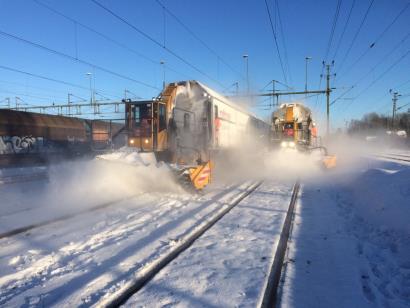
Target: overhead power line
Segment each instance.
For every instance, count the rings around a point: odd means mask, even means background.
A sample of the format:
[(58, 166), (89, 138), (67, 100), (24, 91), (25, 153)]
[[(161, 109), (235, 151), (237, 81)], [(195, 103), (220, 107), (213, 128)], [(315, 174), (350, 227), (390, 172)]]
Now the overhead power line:
[(398, 64), (405, 58), (410, 54), (410, 50), (407, 51), (407, 52), (398, 59), (391, 65), (381, 74), (375, 79), (364, 89), (357, 95), (353, 98), (353, 99), (346, 107), (344, 111), (345, 113), (349, 107), (353, 104), (355, 100), (361, 96), (365, 92), (371, 88), (375, 83), (379, 81), (388, 73)]
[(381, 38), (385, 35), (392, 26), (399, 18), (408, 8), (410, 5), (410, 3), (408, 3), (395, 17), (389, 24), (379, 35), (369, 46), (354, 62), (347, 70), (343, 72), (343, 75), (345, 75), (354, 67), (355, 67), (358, 62), (362, 60), (367, 53), (375, 47), (377, 42), (379, 42)]
[(268, 14), (271, 28), (275, 44), (279, 59), (285, 83), (288, 83), (286, 74), (284, 68), (283, 62), (281, 56), (277, 40), (277, 38), (273, 24), (272, 20), (271, 15), (267, 1), (268, 0), (265, 0), (266, 9)]
[(7, 84), (21, 87), (28, 88), (36, 89), (41, 90), (45, 90), (49, 92), (60, 93), (60, 96), (63, 92), (66, 96), (67, 92), (66, 91), (58, 90), (50, 88), (41, 87), (30, 85), (26, 83), (22, 83), (13, 81), (10, 81), (0, 80), (0, 84), (4, 83)]
[(339, 71), (340, 71), (344, 64), (354, 44), (357, 39), (360, 32), (366, 20), (372, 6), (374, 2), (374, 0), (371, 0), (369, 5), (355, 34), (343, 58), (339, 67)]
[(244, 76), (235, 69), (213, 49), (202, 39), (196, 34), (192, 31), (190, 27), (189, 27), (169, 9), (159, 0), (155, 1), (172, 17), (193, 37), (203, 45), (206, 49), (217, 57), (218, 61), (222, 62), (227, 67), (233, 72), (238, 75), (241, 79), (246, 80), (246, 77)]
[[(129, 45), (122, 43), (103, 33), (89, 26), (84, 24), (73, 18), (47, 5), (38, 0), (32, 0), (37, 4), (58, 15), (68, 20), (73, 23), (77, 26), (78, 25), (91, 32), (118, 46), (153, 64), (160, 66), (160, 62), (134, 49), (129, 47)], [(163, 65), (169, 70), (177, 74), (183, 76), (187, 76), (187, 75), (178, 71), (166, 64)], [(78, 57), (78, 52), (76, 52), (76, 57)]]
[(340, 37), (339, 36), (339, 40), (336, 46), (335, 52), (332, 58), (332, 60), (336, 60), (335, 59), (338, 53), (340, 46), (345, 34), (347, 28), (350, 20), (353, 9), (355, 5), (356, 0), (353, 0), (348, 15)]
[(18, 91), (4, 90), (0, 89), (0, 93), (5, 93), (12, 94), (20, 96), (34, 98), (42, 100), (46, 100), (48, 101), (53, 100), (56, 98), (51, 96), (46, 97), (41, 95), (37, 95), (37, 93), (33, 94), (34, 93), (25, 93)]
[[(340, 11), (341, 4), (341, 0), (338, 0), (338, 1), (333, 19), (331, 30), (328, 42), (324, 59), (322, 63), (322, 67), (320, 77), (319, 83), (319, 87), (320, 89), (322, 83), (325, 66), (325, 62), (327, 61), (328, 56), (333, 39)], [(315, 110), (317, 110), (319, 97), (316, 97), (315, 106)], [(321, 104), (322, 100), (322, 95), (320, 98)], [(332, 61), (332, 66), (334, 63), (334, 61)]]
[[(0, 69), (1, 69), (17, 73), (26, 75), (28, 76), (53, 82), (70, 86), (76, 88), (88, 91), (91, 90), (87, 87), (73, 83), (66, 81), (53, 78), (42, 75), (37, 74), (25, 71), (2, 65), (0, 65)], [(105, 91), (98, 90), (96, 91), (103, 92)], [(120, 97), (116, 97), (120, 99), (122, 98)], [(111, 95), (109, 96), (113, 96), (115, 95)]]
[(340, 11), (341, 3), (343, 1), (339, 0), (338, 0), (335, 13), (333, 20), (330, 36), (328, 42), (325, 56), (324, 60), (326, 61), (328, 60), (328, 56), (332, 43), (339, 15)]
[(125, 24), (153, 43), (162, 48), (169, 53), (202, 75), (209, 79), (213, 81), (222, 87), (225, 87), (222, 83), (207, 74), (200, 69), (196, 66), (189, 62), (181, 56), (171, 49), (166, 46), (165, 45), (135, 26), (125, 19), (114, 12), (110, 9), (99, 2), (95, 0), (90, 0), (104, 10)]
[(281, 38), (284, 51), (284, 57), (288, 75), (289, 77), (289, 82), (293, 87), (293, 84), (291, 70), (288, 59), (288, 55), (286, 41), (283, 28), (281, 15), (280, 12), (280, 7), (278, 1), (279, 0), (275, 0), (276, 6), (276, 10), (278, 17), (280, 31), (281, 35), (280, 36)]
[(81, 59), (72, 56), (50, 48), (34, 42), (30, 41), (18, 36), (4, 32), (5, 31), (0, 31), (0, 35), (19, 41), (37, 48), (41, 49), (59, 56), (91, 67), (98, 70), (108, 73), (112, 75), (144, 86), (152, 89), (161, 90), (157, 87), (146, 83), (124, 75), (103, 67)]
[(385, 75), (389, 72), (400, 62), (410, 54), (410, 50), (407, 51), (407, 52), (398, 59), (386, 70), (380, 75), (369, 85), (356, 96), (355, 99), (359, 97), (372, 86), (381, 79)]
[[(354, 88), (366, 78), (379, 66), (388, 59), (390, 59), (390, 57), (410, 36), (410, 32), (408, 32), (403, 38), (403, 39), (396, 44), (389, 52), (382, 57), (380, 61), (375, 64), (370, 70), (355, 82), (352, 87), (347, 92), (351, 91)], [(398, 86), (401, 87), (402, 85)]]
[[(338, 0), (333, 20), (330, 34), (328, 42), (324, 59), (321, 71), (319, 84), (319, 88), (320, 88), (322, 83), (325, 65), (324, 63), (327, 61), (328, 56), (333, 39), (335, 30), (336, 29), (337, 21), (339, 16), (341, 4), (341, 0)], [(315, 106), (315, 110), (317, 110), (319, 97), (316, 97)], [(322, 101), (322, 97), (320, 97), (321, 103)], [(332, 60), (332, 66), (334, 62)]]

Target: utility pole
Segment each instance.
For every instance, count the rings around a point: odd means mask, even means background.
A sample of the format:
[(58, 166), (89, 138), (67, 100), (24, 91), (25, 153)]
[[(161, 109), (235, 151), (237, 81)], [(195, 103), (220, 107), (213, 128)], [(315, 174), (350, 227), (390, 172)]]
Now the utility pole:
[[(275, 93), (275, 84), (276, 80), (272, 80), (272, 88), (273, 92), (271, 93)], [(275, 96), (272, 96), (272, 105), (275, 105)], [(278, 104), (278, 98), (276, 104), (277, 106)]]
[[(325, 89), (326, 97), (326, 136), (329, 136), (330, 130), (330, 93), (332, 92), (332, 88), (330, 86), (330, 76), (331, 78), (330, 71), (330, 67), (334, 65), (334, 61), (332, 61), (331, 64), (326, 64), (326, 91)], [(324, 61), (323, 64), (325, 64)]]
[(330, 77), (331, 79), (330, 71), (330, 67), (334, 64), (333, 60), (331, 64), (326, 65), (326, 78), (327, 82), (326, 89), (322, 90), (318, 90), (298, 91), (280, 92), (276, 92), (275, 87), (275, 82), (279, 82), (274, 80), (272, 81), (273, 85), (273, 92), (271, 93), (260, 94), (256, 96), (276, 96), (278, 106), (278, 102), (279, 96), (296, 95), (319, 94), (325, 94), (326, 96), (326, 111), (327, 116), (326, 131), (326, 136), (328, 136), (330, 132), (330, 94), (334, 88), (330, 88)]
[(328, 63), (326, 66), (326, 73), (327, 71), (326, 78), (326, 135), (329, 136), (329, 127), (330, 125), (329, 121), (330, 115), (330, 91), (331, 93), (330, 86), (330, 66)]
[(395, 121), (397, 106), (398, 97), (401, 96), (398, 92), (394, 92), (390, 89), (389, 93), (393, 94), (392, 103), (393, 101), (392, 112), (392, 122), (391, 127), (393, 131), (395, 127)]
[(163, 71), (163, 89), (165, 89), (165, 61), (163, 60), (161, 60), (160, 63), (161, 66)]

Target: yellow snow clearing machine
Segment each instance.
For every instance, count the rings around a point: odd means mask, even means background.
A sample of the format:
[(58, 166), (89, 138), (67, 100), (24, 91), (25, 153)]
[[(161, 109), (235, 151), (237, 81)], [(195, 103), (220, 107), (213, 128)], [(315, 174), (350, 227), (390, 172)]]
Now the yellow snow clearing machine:
[(288, 104), (282, 104), (272, 115), (272, 121), (271, 144), (273, 148), (292, 149), (311, 154), (319, 152), (320, 161), (323, 167), (328, 169), (336, 167), (337, 159), (335, 155), (329, 155), (326, 147), (322, 145), (322, 139), (318, 136), (316, 124), (312, 121), (312, 114), (310, 109), (303, 105), (298, 103), (290, 103)]
[[(176, 106), (175, 101), (177, 95), (178, 85), (176, 82), (168, 85), (158, 97), (152, 100), (144, 101), (133, 101), (129, 99), (123, 100), (125, 104), (125, 126), (129, 147), (137, 148), (140, 153), (155, 155), (155, 160), (167, 163), (173, 171), (178, 181), (182, 183), (184, 187), (190, 190), (201, 190), (211, 182), (212, 166), (206, 145), (206, 140), (203, 140), (206, 136), (205, 129), (194, 130), (195, 123), (192, 123), (189, 118), (195, 118), (193, 111)], [(189, 138), (190, 142), (188, 144), (183, 139)], [(185, 138), (181, 138), (181, 134), (185, 134)], [(203, 143), (195, 142), (202, 139)], [(182, 125), (181, 122), (181, 113), (182, 115)]]

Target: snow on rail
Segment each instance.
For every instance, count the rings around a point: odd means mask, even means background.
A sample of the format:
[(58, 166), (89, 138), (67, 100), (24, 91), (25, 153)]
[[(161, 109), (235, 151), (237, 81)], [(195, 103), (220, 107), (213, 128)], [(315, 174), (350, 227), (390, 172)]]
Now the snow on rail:
[(198, 220), (198, 224), (188, 233), (181, 237), (175, 240), (174, 246), (170, 248), (170, 250), (149, 263), (139, 270), (131, 280), (126, 282), (118, 291), (102, 299), (98, 304), (99, 306), (110, 307), (117, 307), (125, 303), (130, 297), (141, 289), (147, 283), (163, 268), (178, 256), (182, 252), (191, 246), (195, 241), (245, 198), (261, 185), (261, 182), (251, 184), (242, 190), (230, 200), (221, 204), (220, 208), (211, 215), (202, 219)]
[(75, 306), (96, 304), (103, 296), (117, 292), (131, 275), (174, 247), (177, 239), (191, 232), (199, 223), (212, 216), (250, 184), (244, 184), (222, 189), (216, 189), (203, 196), (166, 193), (151, 193), (126, 201), (104, 210), (78, 216), (67, 224), (58, 223), (31, 230), (29, 236), (17, 236), (0, 240), (0, 306), (20, 306), (26, 304), (44, 306)]
[(197, 307), (256, 307), (264, 293), (265, 282), (276, 251), (292, 192), (292, 183), (282, 183), (266, 179), (254, 192), (241, 202), (204, 234), (152, 279), (148, 284), (125, 303), (125, 307), (150, 306), (154, 303), (158, 306)]

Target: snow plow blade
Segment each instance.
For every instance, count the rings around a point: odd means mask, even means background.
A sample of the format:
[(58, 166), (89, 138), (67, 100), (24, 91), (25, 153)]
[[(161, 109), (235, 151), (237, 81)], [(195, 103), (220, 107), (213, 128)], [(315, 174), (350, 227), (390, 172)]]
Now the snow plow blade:
[(320, 147), (316, 147), (310, 148), (310, 150), (309, 151), (311, 155), (315, 155), (317, 160), (318, 164), (320, 164), (322, 168), (327, 169), (331, 169), (336, 167), (337, 163), (337, 157), (334, 155), (329, 155), (328, 152), (327, 148), (323, 146), (318, 146)]
[(335, 155), (326, 155), (322, 161), (323, 166), (327, 169), (330, 169), (336, 167), (337, 159)]
[(212, 164), (210, 161), (205, 163), (200, 164), (196, 167), (189, 168), (189, 177), (192, 184), (196, 190), (201, 190), (207, 185), (211, 182), (211, 172)]
[(202, 162), (195, 166), (192, 166), (171, 164), (164, 162), (158, 162), (153, 152), (141, 152), (133, 148), (124, 147), (119, 150), (114, 152), (96, 156), (96, 159), (111, 163), (123, 165), (128, 165), (133, 167), (162, 168), (167, 167), (163, 169), (170, 173), (172, 179), (185, 189), (188, 191), (193, 192), (201, 190), (211, 182), (211, 162)]

